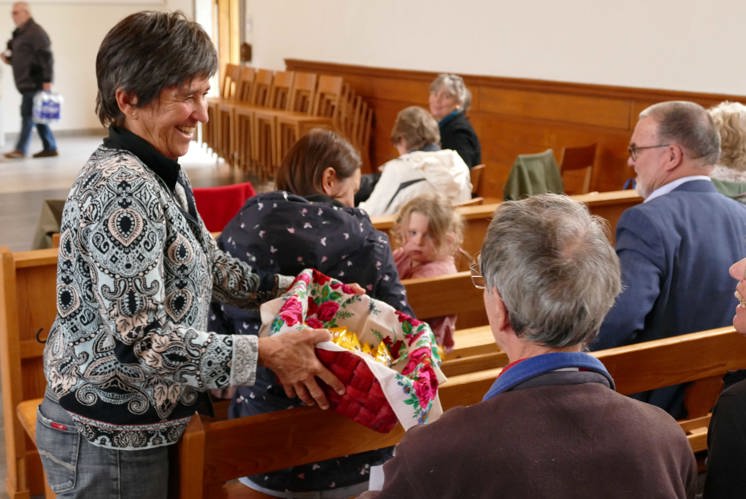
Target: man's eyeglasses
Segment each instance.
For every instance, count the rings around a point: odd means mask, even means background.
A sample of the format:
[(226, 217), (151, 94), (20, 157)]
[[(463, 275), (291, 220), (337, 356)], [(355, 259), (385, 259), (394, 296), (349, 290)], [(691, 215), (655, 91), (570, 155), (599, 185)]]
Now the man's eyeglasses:
[(486, 287), (484, 278), (481, 274), (481, 255), (478, 254), (477, 256), (470, 265), (471, 279), (473, 286), (478, 289), (482, 290)]
[(633, 161), (637, 160), (639, 152), (643, 150), (650, 149), (667, 147), (671, 144), (664, 144), (645, 146), (638, 146), (634, 144), (630, 144), (627, 149), (629, 156)]

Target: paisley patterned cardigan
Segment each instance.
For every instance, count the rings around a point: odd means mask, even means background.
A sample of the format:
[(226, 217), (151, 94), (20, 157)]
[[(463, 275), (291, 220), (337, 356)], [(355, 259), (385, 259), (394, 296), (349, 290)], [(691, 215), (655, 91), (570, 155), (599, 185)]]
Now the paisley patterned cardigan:
[(57, 275), (57, 316), (44, 350), (44, 363), (48, 396), (71, 412), (81, 433), (94, 445), (120, 449), (141, 449), (173, 444), (179, 439), (200, 398), (200, 391), (232, 385), (253, 385), (257, 365), (258, 345), (256, 336), (233, 336), (207, 332), (207, 318), (211, 299), (248, 307), (275, 296), (291, 283), (285, 276), (253, 274), (250, 266), (220, 251), (194, 209), (189, 213), (191, 186), (176, 162), (171, 162), (171, 173), (179, 173), (173, 189), (137, 156), (160, 156), (152, 150), (143, 155), (102, 145), (94, 152), (71, 189), (63, 213)]

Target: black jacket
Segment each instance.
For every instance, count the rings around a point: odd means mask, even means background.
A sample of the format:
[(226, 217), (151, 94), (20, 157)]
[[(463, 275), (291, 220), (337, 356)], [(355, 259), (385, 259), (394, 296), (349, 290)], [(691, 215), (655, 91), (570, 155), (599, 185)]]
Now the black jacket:
[(481, 163), (481, 149), (479, 140), (467, 117), (462, 111), (458, 113), (446, 116), (439, 123), (442, 149), (451, 149), (457, 151), (469, 168)]
[(27, 22), (13, 31), (12, 38), (8, 42), (8, 48), (11, 52), (10, 60), (12, 67), (16, 87), (19, 92), (26, 92), (40, 90), (43, 83), (52, 82), (53, 78), (53, 59), (50, 40), (44, 29), (31, 18)]

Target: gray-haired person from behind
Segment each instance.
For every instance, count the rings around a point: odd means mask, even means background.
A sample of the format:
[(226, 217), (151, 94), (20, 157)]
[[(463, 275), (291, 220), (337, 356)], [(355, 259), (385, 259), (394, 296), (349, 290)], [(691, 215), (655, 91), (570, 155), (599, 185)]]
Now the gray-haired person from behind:
[(604, 316), (621, 290), (619, 262), (608, 240), (605, 221), (590, 215), (586, 207), (564, 196), (549, 194), (500, 204), (490, 224), (480, 254), (472, 268), (472, 283), (483, 291), (484, 304), (496, 345), (507, 354), (510, 364), (504, 368), (479, 404), (448, 410), (437, 422), (408, 431), (397, 447), (394, 458), (385, 463), (381, 490), (367, 492), (362, 498), (396, 498), (537, 497), (558, 499), (595, 498), (694, 498), (698, 468), (686, 438), (676, 421), (660, 409), (614, 392), (614, 382), (601, 361), (583, 351), (596, 334)]

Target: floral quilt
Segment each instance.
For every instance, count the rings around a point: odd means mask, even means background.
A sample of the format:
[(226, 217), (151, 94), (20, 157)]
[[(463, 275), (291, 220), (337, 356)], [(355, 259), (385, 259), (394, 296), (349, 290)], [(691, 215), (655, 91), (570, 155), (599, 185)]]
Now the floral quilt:
[(297, 276), (293, 284), (283, 296), (264, 303), (261, 307), (262, 327), (259, 335), (271, 335), (306, 327), (319, 328), (344, 327), (356, 333), (360, 341), (375, 346), (380, 342), (386, 343), (392, 358), (391, 366), (387, 366), (361, 352), (351, 351), (331, 342), (320, 343), (317, 347), (317, 354), (322, 363), (339, 377), (346, 387), (346, 393), (342, 396), (327, 388), (326, 393), (334, 410), (368, 427), (381, 432), (389, 432), (399, 421), (405, 429), (437, 419), (442, 412), (437, 393), (438, 386), (446, 380), (439, 367), (441, 361), (434, 336), (428, 324), (400, 312), (389, 305), (365, 295), (356, 295), (349, 286), (312, 269), (306, 269)]

